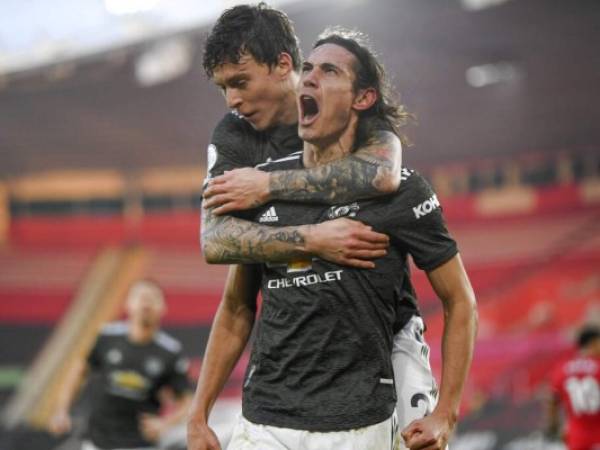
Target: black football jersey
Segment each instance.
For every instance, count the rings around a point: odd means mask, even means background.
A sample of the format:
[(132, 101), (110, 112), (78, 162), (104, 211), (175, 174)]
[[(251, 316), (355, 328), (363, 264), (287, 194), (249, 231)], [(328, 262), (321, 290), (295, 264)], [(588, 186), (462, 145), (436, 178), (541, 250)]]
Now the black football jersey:
[[(262, 131), (255, 130), (249, 123), (234, 112), (229, 112), (222, 118), (213, 131), (207, 153), (207, 159), (208, 177), (220, 176), (224, 171), (242, 167), (253, 167), (259, 164), (284, 157), (303, 148), (303, 142), (298, 135), (298, 124), (283, 125)], [(377, 120), (374, 129), (382, 131), (390, 131), (389, 125)], [(357, 142), (356, 146), (361, 146), (365, 142)]]
[(257, 131), (245, 120), (231, 111), (225, 115), (213, 132), (207, 155), (207, 164), (209, 176), (213, 177), (222, 174), (224, 171), (242, 167), (253, 167), (268, 160), (281, 158), (302, 148), (303, 144), (297, 133), (298, 128), (297, 124), (276, 127), (265, 131)]
[[(407, 258), (410, 254), (417, 266), (426, 271), (433, 270), (457, 254), (457, 246), (446, 229), (438, 199), (427, 181), (415, 171), (404, 168), (402, 174), (402, 181), (397, 193), (385, 197), (329, 207), (320, 205), (273, 201), (251, 212), (252, 220), (266, 225), (283, 226), (317, 223), (341, 217), (356, 219), (391, 237), (391, 245), (386, 256), (377, 260), (375, 269), (365, 270), (340, 266), (317, 258), (295, 261), (285, 264), (265, 264), (263, 268), (262, 291), (263, 303), (255, 340), (243, 390), (243, 414), (249, 421), (277, 426), (316, 431), (334, 431), (363, 427), (383, 421), (391, 415), (396, 402), (391, 357), (393, 335), (418, 311)], [(301, 151), (282, 159), (261, 165), (264, 170), (302, 169)]]
[(157, 414), (160, 406), (157, 396), (160, 389), (168, 386), (177, 394), (181, 394), (190, 389), (187, 373), (188, 361), (183, 357), (180, 343), (165, 333), (159, 331), (151, 342), (140, 344), (132, 342), (128, 337), (128, 325), (124, 322), (117, 322), (106, 325), (99, 335), (95, 344), (88, 357), (88, 364), (97, 376), (97, 386), (93, 393), (92, 404), (87, 436), (97, 447), (105, 449), (146, 447), (153, 445), (142, 437), (139, 431), (139, 416), (144, 413)]

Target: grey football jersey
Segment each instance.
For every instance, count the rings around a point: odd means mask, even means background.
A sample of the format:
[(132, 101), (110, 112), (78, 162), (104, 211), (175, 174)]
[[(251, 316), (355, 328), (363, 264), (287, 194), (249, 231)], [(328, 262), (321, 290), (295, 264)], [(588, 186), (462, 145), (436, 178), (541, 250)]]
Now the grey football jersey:
[[(423, 177), (410, 169), (403, 169), (403, 180), (397, 192), (389, 196), (330, 207), (322, 205), (274, 202), (265, 205), (250, 213), (253, 220), (266, 225), (281, 226), (316, 223), (341, 217), (354, 218), (391, 237), (391, 245), (387, 255), (377, 260), (375, 269), (363, 270), (344, 267), (316, 258), (284, 264), (265, 264), (263, 269), (262, 290), (263, 304), (244, 388), (243, 414), (251, 422), (316, 431), (333, 431), (363, 427), (383, 421), (392, 414), (396, 402), (390, 356), (393, 336), (418, 310), (407, 259), (410, 254), (419, 268), (429, 272), (457, 254), (457, 247), (446, 228), (437, 197)], [(260, 165), (263, 170), (302, 169), (300, 152), (282, 160)]]

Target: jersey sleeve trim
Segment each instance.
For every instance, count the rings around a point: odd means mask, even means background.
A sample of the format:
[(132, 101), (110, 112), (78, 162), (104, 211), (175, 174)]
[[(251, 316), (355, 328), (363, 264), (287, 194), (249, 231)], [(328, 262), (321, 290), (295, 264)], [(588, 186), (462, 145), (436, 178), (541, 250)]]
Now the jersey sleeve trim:
[(178, 353), (182, 350), (182, 346), (180, 342), (174, 338), (164, 332), (160, 331), (155, 335), (154, 341), (155, 343), (168, 351), (172, 353)]
[(100, 334), (109, 336), (112, 335), (122, 335), (127, 334), (128, 330), (128, 324), (123, 321), (118, 322), (114, 322), (104, 325), (100, 331)]
[(430, 262), (427, 262), (426, 264), (422, 264), (418, 267), (426, 272), (430, 272), (441, 266), (447, 262), (459, 253), (458, 248), (454, 246), (447, 249), (446, 251), (439, 255), (436, 255), (436, 258)]

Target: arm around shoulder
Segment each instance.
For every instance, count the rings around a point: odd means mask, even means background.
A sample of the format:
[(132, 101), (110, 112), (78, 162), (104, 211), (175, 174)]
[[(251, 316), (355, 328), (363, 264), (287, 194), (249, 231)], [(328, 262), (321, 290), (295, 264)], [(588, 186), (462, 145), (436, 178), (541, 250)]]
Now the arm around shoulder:
[(269, 198), (273, 199), (303, 202), (318, 202), (328, 204), (335, 204), (380, 196), (395, 192), (399, 188), (401, 177), (402, 153), (402, 147), (400, 138), (392, 132), (380, 130), (376, 132), (372, 139), (364, 146), (359, 148), (352, 154), (342, 159), (323, 166), (302, 170), (288, 170), (271, 172), (269, 182)]

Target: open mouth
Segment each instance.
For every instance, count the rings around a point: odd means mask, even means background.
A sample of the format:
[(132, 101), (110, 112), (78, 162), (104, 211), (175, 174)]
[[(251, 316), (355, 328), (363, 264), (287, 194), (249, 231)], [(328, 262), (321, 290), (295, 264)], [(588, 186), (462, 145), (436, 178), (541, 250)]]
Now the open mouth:
[(317, 101), (312, 97), (308, 95), (304, 94), (301, 95), (299, 100), (300, 110), (300, 124), (304, 126), (309, 125), (314, 122), (317, 117), (319, 113), (319, 107)]

